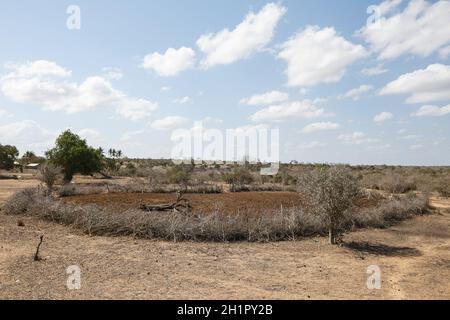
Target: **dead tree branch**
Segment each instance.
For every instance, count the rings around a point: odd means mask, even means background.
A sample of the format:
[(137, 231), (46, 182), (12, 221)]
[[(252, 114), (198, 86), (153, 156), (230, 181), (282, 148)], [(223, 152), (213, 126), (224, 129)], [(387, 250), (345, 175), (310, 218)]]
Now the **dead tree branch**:
[(151, 212), (157, 212), (172, 211), (180, 213), (187, 213), (191, 211), (192, 207), (190, 203), (187, 199), (183, 198), (183, 193), (180, 191), (177, 192), (177, 197), (175, 202), (168, 204), (141, 204), (140, 209), (144, 211)]
[(44, 235), (41, 235), (40, 237), (40, 241), (37, 247), (34, 257), (34, 261), (40, 261), (42, 260), (40, 256), (39, 255), (39, 251), (41, 246), (43, 242)]

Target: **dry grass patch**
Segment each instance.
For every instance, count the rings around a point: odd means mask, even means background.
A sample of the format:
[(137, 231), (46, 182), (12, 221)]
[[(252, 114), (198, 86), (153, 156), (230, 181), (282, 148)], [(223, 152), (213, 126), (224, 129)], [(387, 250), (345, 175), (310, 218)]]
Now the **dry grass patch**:
[[(116, 236), (126, 235), (146, 239), (161, 239), (179, 241), (269, 241), (291, 240), (314, 235), (323, 235), (327, 233), (328, 226), (325, 219), (320, 214), (297, 207), (278, 209), (259, 210), (258, 212), (240, 212), (239, 214), (221, 211), (220, 207), (205, 214), (197, 212), (190, 214), (166, 213), (147, 213), (137, 209), (123, 209), (110, 207), (106, 208), (96, 205), (81, 205), (67, 203), (50, 197), (46, 197), (36, 189), (25, 189), (13, 195), (5, 204), (2, 209), (6, 214), (17, 215), (30, 215), (76, 228), (89, 235)], [(393, 200), (385, 200), (375, 207), (359, 208), (354, 207), (346, 212), (344, 221), (341, 226), (343, 232), (362, 227), (386, 227), (397, 221), (419, 214), (427, 213), (428, 206), (427, 199), (420, 197), (400, 197)]]

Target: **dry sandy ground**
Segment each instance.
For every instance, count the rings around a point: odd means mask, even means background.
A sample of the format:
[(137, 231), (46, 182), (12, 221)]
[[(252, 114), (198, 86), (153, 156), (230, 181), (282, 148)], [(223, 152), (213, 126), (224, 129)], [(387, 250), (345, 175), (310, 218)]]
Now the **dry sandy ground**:
[(0, 180), (0, 203), (4, 202), (7, 198), (15, 192), (25, 188), (32, 187), (39, 185), (38, 181), (33, 179), (33, 180), (29, 179), (25, 180), (14, 180), (10, 179), (12, 180)]
[[(450, 299), (450, 199), (435, 199), (432, 204), (440, 209), (433, 215), (418, 217), (386, 230), (363, 230), (346, 235), (344, 239), (348, 245), (339, 247), (327, 245), (326, 239), (321, 237), (290, 242), (266, 243), (175, 243), (159, 241), (137, 240), (130, 238), (89, 237), (69, 228), (31, 218), (7, 216), (0, 212), (0, 299), (275, 299)], [(81, 290), (68, 290), (66, 286), (66, 267), (77, 264), (81, 269)], [(371, 265), (378, 265), (381, 269), (382, 288), (378, 290), (367, 290), (367, 268)], [(32, 257), (41, 234), (45, 235), (42, 251), (43, 261), (33, 262)], [(25, 223), (24, 227), (16, 226), (19, 219)]]

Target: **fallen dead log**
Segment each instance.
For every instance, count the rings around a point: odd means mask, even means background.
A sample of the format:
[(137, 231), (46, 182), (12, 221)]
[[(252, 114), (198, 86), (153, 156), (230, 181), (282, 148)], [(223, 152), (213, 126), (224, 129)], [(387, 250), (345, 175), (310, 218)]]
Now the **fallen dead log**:
[(192, 207), (188, 200), (183, 198), (181, 192), (178, 192), (176, 201), (174, 203), (166, 204), (142, 204), (140, 205), (140, 209), (147, 212), (159, 212), (170, 211), (184, 213), (192, 211)]

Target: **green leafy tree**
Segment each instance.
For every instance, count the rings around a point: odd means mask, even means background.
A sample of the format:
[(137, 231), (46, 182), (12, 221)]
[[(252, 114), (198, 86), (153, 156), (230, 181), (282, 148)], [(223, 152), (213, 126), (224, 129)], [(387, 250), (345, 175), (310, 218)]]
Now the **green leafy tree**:
[(0, 169), (10, 170), (14, 168), (14, 163), (16, 160), (19, 154), (18, 150), (15, 146), (7, 145), (1, 145), (0, 143)]
[(87, 175), (99, 172), (104, 168), (104, 159), (101, 150), (88, 146), (86, 141), (70, 131), (71, 130), (66, 130), (57, 138), (55, 147), (45, 153), (50, 163), (61, 168), (64, 176), (64, 183), (70, 183), (76, 173)]
[(30, 151), (26, 151), (23, 155), (21, 159), (21, 163), (22, 165), (26, 165), (32, 163), (41, 163), (46, 160), (45, 159), (36, 155), (34, 152)]

